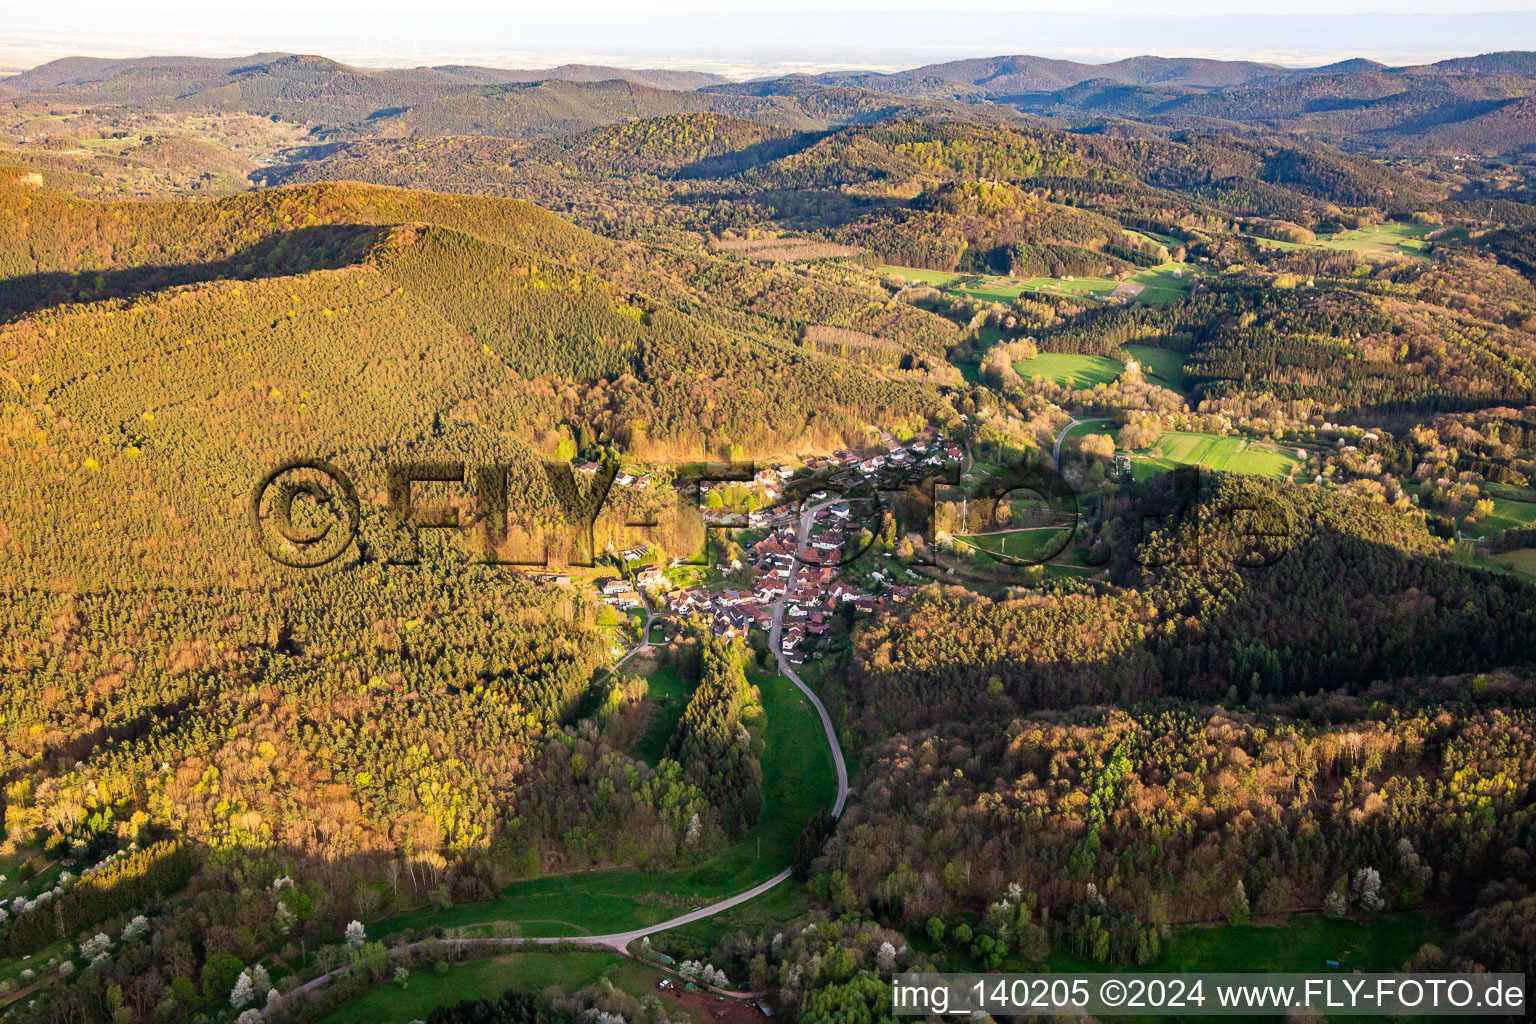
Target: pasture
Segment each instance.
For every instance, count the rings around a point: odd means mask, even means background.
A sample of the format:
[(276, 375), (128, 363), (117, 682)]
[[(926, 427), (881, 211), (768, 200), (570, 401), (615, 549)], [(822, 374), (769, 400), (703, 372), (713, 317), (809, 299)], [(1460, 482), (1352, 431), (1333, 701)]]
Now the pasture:
[(1171, 470), (1183, 466), (1200, 466), (1213, 470), (1240, 473), (1276, 479), (1287, 479), (1292, 468), (1300, 463), (1294, 452), (1278, 446), (1241, 437), (1173, 431), (1162, 433), (1155, 445), (1132, 457), (1131, 469), (1133, 478), (1140, 480), (1159, 472)]
[(1030, 378), (1049, 379), (1062, 386), (1078, 390), (1092, 387), (1098, 384), (1109, 384), (1119, 377), (1124, 368), (1118, 361), (1105, 357), (1063, 353), (1041, 353), (1034, 357), (1014, 364), (1015, 370), (1023, 377)]
[(928, 284), (954, 294), (962, 295), (981, 301), (1010, 305), (1024, 293), (1052, 295), (1085, 300), (1108, 300), (1117, 289), (1134, 301), (1157, 304), (1175, 301), (1187, 295), (1197, 273), (1193, 267), (1179, 263), (1170, 263), (1145, 269), (1121, 281), (1100, 277), (1079, 277), (1061, 278), (1039, 277), (1023, 278), (907, 268), (890, 265), (879, 267), (881, 272), (907, 281)]
[(1182, 390), (1184, 374), (1182, 368), (1184, 359), (1180, 354), (1164, 349), (1146, 345), (1126, 345), (1123, 350), (1140, 364), (1143, 377), (1149, 382), (1176, 391)]
[(630, 751), (631, 755), (654, 767), (658, 764), (676, 727), (682, 716), (694, 688), (675, 667), (651, 659), (645, 664), (648, 690), (641, 704), (642, 726)]
[(878, 268), (881, 273), (900, 278), (910, 283), (920, 283), (942, 288), (964, 279), (967, 275), (954, 272), (903, 267), (891, 265), (884, 265)]
[(1507, 552), (1491, 553), (1479, 556), (1476, 562), (1484, 567), (1522, 577), (1536, 583), (1536, 549), (1523, 548)]
[(1389, 254), (1413, 256), (1423, 256), (1430, 246), (1425, 240), (1425, 236), (1440, 229), (1441, 225), (1400, 223), (1394, 221), (1359, 229), (1347, 231), (1330, 236), (1319, 236), (1319, 245), (1338, 250), (1376, 254)]
[(1000, 554), (1008, 558), (1034, 562), (1040, 562), (1064, 553), (1064, 546), (1069, 542), (1072, 531), (1066, 529), (1035, 528), (1014, 530), (1008, 532), (958, 536), (954, 539), (991, 554)]
[(1506, 530), (1524, 528), (1536, 523), (1536, 502), (1516, 500), (1502, 497), (1493, 496), (1494, 512), (1478, 522), (1469, 524), (1464, 528), (1464, 532), (1476, 536), (1485, 536), (1502, 532)]
[(508, 991), (541, 991), (552, 986), (570, 992), (596, 982), (610, 968), (626, 963), (625, 958), (609, 952), (553, 952), (540, 951), (512, 954), (451, 965), (446, 973), (419, 971), (409, 977), (404, 988), (394, 983), (385, 983), (321, 1019), (322, 1024), (402, 1024), (427, 1018), (433, 1009), (472, 999), (494, 998)]

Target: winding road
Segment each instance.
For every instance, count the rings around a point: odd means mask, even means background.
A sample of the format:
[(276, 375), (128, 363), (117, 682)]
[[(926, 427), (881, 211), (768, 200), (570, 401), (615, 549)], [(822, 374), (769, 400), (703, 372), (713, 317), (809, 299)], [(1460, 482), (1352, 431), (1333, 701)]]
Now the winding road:
[(1103, 417), (1096, 418), (1073, 419), (1064, 427), (1056, 439), (1053, 455), (1053, 459), (1055, 466), (1059, 471), (1061, 463), (1061, 451), (1063, 443), (1070, 432), (1077, 426), (1089, 423), (1102, 422), (1110, 422), (1109, 418)]
[[(649, 935), (666, 931), (719, 914), (763, 894), (790, 878), (792, 869), (787, 868), (772, 877), (744, 891), (664, 921), (628, 931), (610, 934), (556, 937), (512, 937), (463, 940), (433, 940), (448, 945), (507, 946), (572, 944), (605, 948), (627, 956), (629, 945)], [(849, 796), (848, 775), (844, 756), (830, 715), (820, 698), (799, 676), (785, 658), (781, 646), (782, 618), (789, 596), (795, 592), (797, 573), (802, 564), (800, 552), (806, 542), (816, 512), (838, 499), (830, 499), (805, 508), (801, 513), (790, 579), (785, 592), (773, 605), (770, 638), (780, 671), (798, 687), (817, 711), (833, 758), (838, 789), (831, 813), (834, 818), (840, 817)], [(284, 997), (284, 1001), (317, 990), (350, 970), (350, 965), (330, 971), (296, 988)], [(742, 994), (720, 990), (720, 994), (737, 997)], [(644, 639), (649, 638), (649, 615)], [(624, 661), (638, 650), (638, 646), (626, 655)], [(422, 943), (412, 943), (408, 948), (414, 949)]]

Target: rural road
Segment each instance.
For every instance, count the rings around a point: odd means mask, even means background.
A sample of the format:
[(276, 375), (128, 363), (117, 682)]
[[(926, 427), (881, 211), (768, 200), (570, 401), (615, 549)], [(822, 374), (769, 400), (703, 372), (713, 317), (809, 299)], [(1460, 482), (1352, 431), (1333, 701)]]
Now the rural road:
[[(436, 940), (450, 945), (454, 943), (514, 947), (525, 945), (573, 944), (606, 948), (628, 956), (628, 945), (645, 937), (713, 916), (753, 899), (779, 885), (791, 876), (791, 870), (787, 868), (765, 881), (744, 891), (659, 923), (623, 932), (600, 935), (525, 938), (513, 937), (466, 940)], [(791, 576), (786, 592), (773, 606), (770, 643), (777, 657), (780, 670), (799, 688), (816, 709), (832, 754), (836, 772), (837, 792), (831, 813), (834, 818), (840, 817), (850, 793), (846, 764), (830, 715), (821, 700), (786, 661), (781, 650), (782, 617), (788, 595), (794, 592), (796, 572), (800, 566), (799, 552), (807, 539), (815, 513), (836, 499), (828, 500), (805, 508), (801, 515)], [(292, 990), (283, 1001), (318, 989), (350, 970), (350, 965), (326, 973)], [(622, 658), (619, 664), (638, 651), (638, 646)], [(721, 994), (736, 997), (741, 995), (721, 990)], [(412, 943), (408, 948), (416, 948), (421, 943)]]
[(1067, 436), (1076, 426), (1089, 423), (1102, 422), (1109, 422), (1108, 418), (1101, 417), (1096, 418), (1072, 419), (1063, 429), (1057, 437), (1054, 448), (1053, 459), (1056, 469), (1060, 469), (1062, 445)]

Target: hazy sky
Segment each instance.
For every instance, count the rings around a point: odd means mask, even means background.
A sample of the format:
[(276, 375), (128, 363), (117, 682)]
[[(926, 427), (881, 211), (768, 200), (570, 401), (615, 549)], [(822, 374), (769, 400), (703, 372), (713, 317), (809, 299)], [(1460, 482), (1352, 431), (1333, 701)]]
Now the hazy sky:
[(258, 5), (160, 0), (65, 0), (37, 3), (0, 0), (0, 69), (15, 70), (64, 55), (129, 56), (176, 53), (231, 56), (263, 50), (314, 52), (369, 66), (459, 62), (525, 67), (577, 62), (701, 68), (737, 75), (835, 67), (889, 68), (983, 55), (1027, 53), (1097, 62), (1145, 53), (1317, 63), (1358, 55), (1401, 65), (1500, 49), (1536, 49), (1536, 0), (1514, 3), (1504, 0), (1157, 0), (957, 0), (748, 0), (744, 3), (679, 0), (627, 4), (606, 0), (375, 0), (264, 0)]

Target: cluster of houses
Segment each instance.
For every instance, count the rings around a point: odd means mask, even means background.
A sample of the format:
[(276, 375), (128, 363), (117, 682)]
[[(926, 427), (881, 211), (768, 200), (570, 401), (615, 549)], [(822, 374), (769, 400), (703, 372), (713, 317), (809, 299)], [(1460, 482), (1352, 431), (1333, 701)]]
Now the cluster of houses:
[(701, 587), (679, 588), (666, 593), (662, 599), (668, 612), (678, 616), (708, 615), (716, 636), (745, 637), (753, 625), (771, 633), (774, 604), (783, 600), (781, 643), (786, 660), (799, 665), (820, 646), (838, 608), (845, 603), (866, 611), (880, 607), (887, 599), (903, 600), (908, 588), (896, 587), (877, 597), (842, 579), (841, 554), (848, 537), (857, 533), (850, 525), (851, 511), (847, 503), (837, 501), (816, 511), (804, 545), (796, 550), (798, 539), (795, 521), (791, 517), (745, 551), (745, 557), (752, 581), (750, 586), (712, 590)]
[[(650, 565), (637, 572), (634, 583), (614, 576), (595, 581), (603, 601), (623, 611), (642, 607), (641, 590), (656, 596), (652, 606), (678, 617), (708, 616), (716, 636), (745, 637), (753, 625), (771, 633), (774, 604), (783, 599), (781, 648), (786, 660), (798, 665), (814, 655), (832, 626), (835, 612), (844, 604), (870, 611), (890, 600), (904, 600), (910, 588), (892, 585), (881, 595), (868, 594), (844, 578), (840, 563), (849, 542), (857, 538), (861, 528), (848, 501), (824, 503), (814, 515), (803, 546), (798, 545), (798, 502), (784, 500), (799, 469), (791, 464), (759, 469), (749, 484), (766, 502), (747, 514), (738, 509), (702, 508), (701, 514), (708, 525), (750, 528), (765, 535), (745, 552), (746, 565), (717, 566), (723, 571), (747, 570), (751, 585), (720, 589), (697, 586), (669, 589), (670, 583), (662, 569)], [(962, 461), (963, 449), (956, 443), (934, 434), (902, 445), (891, 441), (883, 454), (865, 455), (841, 450), (805, 463), (813, 475), (798, 487), (828, 485), (849, 491), (863, 484), (882, 484), (925, 467), (936, 469)], [(620, 473), (614, 483), (626, 487), (649, 486), (649, 476)], [(644, 559), (647, 549), (637, 548), (617, 553), (626, 564)], [(809, 494), (810, 503), (827, 502), (828, 492), (820, 489)], [(595, 473), (597, 464), (583, 465), (577, 470)]]

